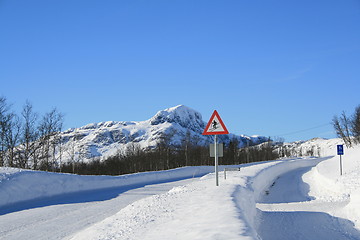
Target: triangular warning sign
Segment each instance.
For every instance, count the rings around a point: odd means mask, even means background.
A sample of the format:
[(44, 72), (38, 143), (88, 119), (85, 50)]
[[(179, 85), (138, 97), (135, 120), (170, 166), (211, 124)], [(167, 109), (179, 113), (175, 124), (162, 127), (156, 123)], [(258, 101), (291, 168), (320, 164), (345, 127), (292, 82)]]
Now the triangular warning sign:
[(227, 129), (219, 115), (217, 111), (215, 110), (212, 115), (202, 135), (216, 135), (225, 134), (229, 134), (228, 130)]

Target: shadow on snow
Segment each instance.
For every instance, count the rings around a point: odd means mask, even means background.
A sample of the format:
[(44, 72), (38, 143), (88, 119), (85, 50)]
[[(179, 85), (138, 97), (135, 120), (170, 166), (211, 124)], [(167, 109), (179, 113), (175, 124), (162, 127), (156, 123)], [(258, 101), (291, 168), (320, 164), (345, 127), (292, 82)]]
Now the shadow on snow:
[[(190, 178), (176, 178), (160, 181), (155, 181), (126, 186), (106, 188), (94, 190), (76, 192), (52, 196), (39, 199), (35, 199), (16, 203), (4, 206), (0, 208), (0, 215), (3, 215), (15, 212), (37, 208), (45, 207), (55, 205), (70, 204), (83, 203), (90, 202), (103, 201), (109, 200), (115, 198), (121, 194), (123, 194), (130, 190), (144, 187), (148, 185), (153, 185), (184, 180)], [(142, 193), (142, 195), (154, 195), (150, 194)], [(136, 194), (135, 192), (130, 194)], [(202, 177), (200, 176), (194, 176), (197, 177)]]
[[(257, 209), (257, 218), (256, 228), (258, 236), (263, 240), (311, 240), (315, 239), (319, 240), (324, 239), (360, 239), (360, 232), (354, 227), (354, 223), (346, 219), (338, 218), (330, 215), (324, 212), (286, 211), (280, 211), (268, 212)], [(278, 203), (301, 202), (313, 200), (309, 193), (309, 185), (302, 180), (302, 176), (313, 167), (305, 167), (299, 169), (293, 170), (278, 177), (268, 190), (264, 193), (263, 197), (259, 203)]]
[(354, 228), (354, 224), (350, 221), (345, 219), (334, 217), (326, 213), (316, 212), (263, 212), (258, 209), (258, 219), (259, 219), (257, 232), (262, 240), (311, 240), (315, 239), (319, 240), (338, 239), (360, 239), (360, 232)]

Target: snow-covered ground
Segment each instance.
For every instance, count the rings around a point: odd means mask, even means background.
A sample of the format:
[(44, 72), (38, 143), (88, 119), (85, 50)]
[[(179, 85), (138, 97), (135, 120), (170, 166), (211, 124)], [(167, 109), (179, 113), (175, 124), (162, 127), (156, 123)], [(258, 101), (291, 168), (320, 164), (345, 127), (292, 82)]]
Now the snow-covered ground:
[(0, 228), (0, 239), (12, 240), (27, 239), (67, 239), (72, 235), (84, 228), (88, 227), (113, 215), (128, 205), (140, 199), (168, 191), (177, 186), (181, 186), (196, 180), (196, 178), (212, 171), (211, 167), (191, 167), (164, 171), (125, 175), (117, 177), (103, 176), (79, 176), (67, 174), (58, 174), (5, 168), (1, 168), (0, 179)]
[[(220, 186), (216, 186), (212, 167), (188, 167), (169, 171), (135, 174), (117, 177), (75, 176), (67, 174), (55, 174), (2, 168), (0, 175), (0, 239), (18, 239), (25, 235), (29, 239), (212, 239), (360, 239), (360, 190), (359, 186), (360, 166), (360, 146), (350, 149), (346, 149), (343, 158), (343, 175), (340, 176), (338, 155), (321, 158), (297, 158), (241, 165), (241, 171), (227, 172), (227, 180), (220, 172)], [(333, 150), (328, 152), (336, 155), (336, 147), (332, 146)], [(41, 225), (52, 226), (48, 231)], [(337, 144), (340, 140), (334, 139), (333, 144)], [(173, 182), (165, 183), (169, 178)], [(61, 232), (56, 231), (60, 226)]]
[(304, 180), (310, 183), (311, 186), (309, 194), (320, 201), (329, 202), (347, 202), (346, 207), (339, 209), (335, 209), (329, 212), (332, 215), (351, 220), (355, 225), (356, 228), (360, 229), (360, 146), (356, 146), (347, 150), (345, 147), (345, 152), (342, 158), (342, 175), (340, 175), (340, 156), (335, 156), (326, 161), (322, 162), (315, 168), (314, 168), (304, 176)]

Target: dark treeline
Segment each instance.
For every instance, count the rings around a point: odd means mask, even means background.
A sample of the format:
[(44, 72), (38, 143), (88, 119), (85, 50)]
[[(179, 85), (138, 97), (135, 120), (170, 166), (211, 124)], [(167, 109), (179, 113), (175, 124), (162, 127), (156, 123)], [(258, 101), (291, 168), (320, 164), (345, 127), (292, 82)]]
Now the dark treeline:
[(59, 136), (61, 132), (63, 124), (63, 115), (55, 108), (41, 116), (33, 110), (32, 104), (28, 101), (23, 105), (21, 113), (17, 114), (11, 110), (11, 106), (5, 97), (0, 97), (0, 167), (2, 166), (24, 168), (39, 170), (54, 171), (59, 167), (59, 162), (61, 162), (61, 154), (56, 157), (56, 151), (60, 151), (56, 148), (60, 140)]
[[(117, 175), (140, 172), (165, 170), (179, 167), (188, 166), (214, 165), (214, 158), (210, 158), (209, 147), (207, 146), (194, 145), (186, 143), (179, 146), (174, 146), (163, 141), (153, 149), (142, 149), (138, 144), (133, 143), (128, 146), (125, 151), (120, 151), (114, 156), (102, 161), (98, 158), (86, 163), (67, 163), (62, 165), (62, 171), (65, 172), (81, 174), (92, 174)], [(231, 165), (277, 159), (280, 156), (274, 151), (274, 147), (271, 141), (259, 145), (239, 148), (239, 142), (234, 138), (230, 143), (224, 146), (224, 156), (219, 158), (219, 164), (226, 165)]]

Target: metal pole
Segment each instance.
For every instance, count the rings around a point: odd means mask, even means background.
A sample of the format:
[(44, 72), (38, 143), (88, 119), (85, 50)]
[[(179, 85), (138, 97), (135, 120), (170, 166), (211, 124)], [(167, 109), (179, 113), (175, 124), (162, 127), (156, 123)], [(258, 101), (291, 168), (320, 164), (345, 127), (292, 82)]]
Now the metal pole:
[(342, 155), (338, 155), (340, 156), (340, 175), (342, 175)]
[(217, 143), (217, 135), (215, 135), (214, 143), (214, 147), (215, 161), (215, 166), (216, 182), (216, 186), (219, 186), (218, 175), (218, 151), (217, 146), (218, 148)]

